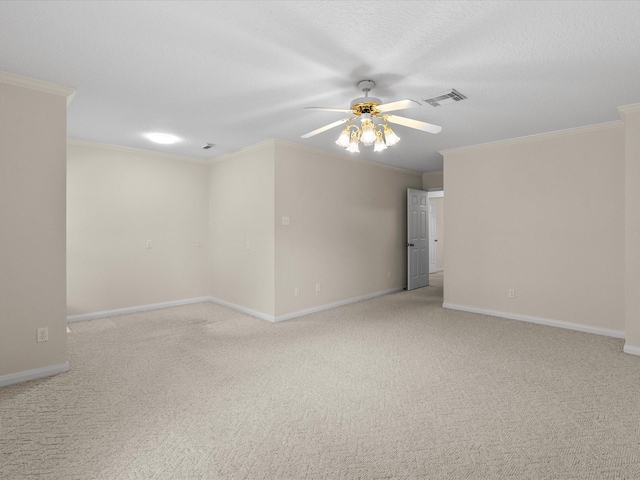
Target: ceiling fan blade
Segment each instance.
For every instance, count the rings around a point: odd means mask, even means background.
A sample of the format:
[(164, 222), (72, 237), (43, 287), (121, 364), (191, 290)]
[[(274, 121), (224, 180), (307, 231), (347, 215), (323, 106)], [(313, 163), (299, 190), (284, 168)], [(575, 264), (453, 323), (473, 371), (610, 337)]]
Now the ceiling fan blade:
[(386, 112), (415, 107), (422, 105), (418, 102), (410, 99), (402, 100), (379, 105), (374, 108), (383, 113)]
[(318, 134), (335, 127), (339, 125), (347, 122), (351, 120), (353, 120), (354, 116), (350, 118), (345, 118), (324, 126), (308, 133), (301, 136), (301, 138), (308, 138), (317, 134)]
[(304, 109), (312, 109), (322, 111), (342, 112), (345, 113), (352, 113), (354, 112), (350, 109), (331, 108), (319, 107), (304, 107)]
[(394, 115), (385, 115), (384, 119), (389, 122), (420, 130), (430, 133), (437, 134), (443, 129), (440, 126), (416, 120), (398, 116)]

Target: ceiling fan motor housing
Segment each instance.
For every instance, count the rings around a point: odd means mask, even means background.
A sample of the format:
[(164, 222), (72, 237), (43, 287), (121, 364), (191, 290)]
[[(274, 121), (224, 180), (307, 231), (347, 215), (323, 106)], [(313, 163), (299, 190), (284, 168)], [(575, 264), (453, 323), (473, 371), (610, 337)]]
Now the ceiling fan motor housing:
[(351, 101), (350, 107), (354, 112), (359, 111), (362, 113), (366, 110), (371, 110), (371, 108), (381, 104), (383, 102), (379, 99), (374, 97), (360, 97)]
[(377, 85), (373, 80), (360, 80), (358, 83), (358, 88), (364, 92), (364, 97), (359, 97), (351, 100), (351, 109), (355, 115), (361, 115), (364, 113), (370, 113), (374, 115), (377, 113), (373, 108), (383, 102), (378, 98), (369, 96), (369, 92)]
[[(344, 118), (301, 136), (301, 138), (308, 138), (345, 123), (352, 121), (356, 117), (360, 117), (362, 124), (362, 132), (354, 125), (347, 125), (337, 142), (342, 147), (347, 147), (356, 132), (349, 133), (351, 128), (356, 128), (358, 132), (366, 137), (363, 141), (364, 145), (378, 144), (383, 134), (386, 147), (397, 143), (398, 138), (393, 142), (393, 133), (386, 124), (388, 122), (397, 124), (435, 134), (441, 132), (441, 127), (416, 120), (390, 114), (388, 112), (419, 106), (420, 103), (410, 99), (406, 99), (388, 103), (383, 103), (379, 98), (369, 97), (369, 93), (376, 83), (371, 80), (361, 80), (357, 85), (363, 91), (364, 95), (351, 101), (349, 110), (337, 108), (307, 107), (322, 110), (343, 112), (353, 114), (351, 118)], [(384, 132), (373, 132), (374, 128), (384, 126)], [(384, 121), (385, 125), (375, 125), (373, 119)], [(376, 137), (371, 138), (372, 132)], [(361, 140), (359, 136), (356, 141)], [(348, 151), (359, 151), (356, 149)], [(391, 139), (387, 138), (391, 135)]]
[(376, 85), (373, 80), (362, 80), (357, 83), (358, 88), (364, 92), (365, 96), (363, 97), (359, 97), (351, 101), (350, 107), (356, 115), (360, 115), (363, 113), (374, 113), (371, 108), (383, 103), (380, 99), (373, 97), (369, 97), (368, 94)]

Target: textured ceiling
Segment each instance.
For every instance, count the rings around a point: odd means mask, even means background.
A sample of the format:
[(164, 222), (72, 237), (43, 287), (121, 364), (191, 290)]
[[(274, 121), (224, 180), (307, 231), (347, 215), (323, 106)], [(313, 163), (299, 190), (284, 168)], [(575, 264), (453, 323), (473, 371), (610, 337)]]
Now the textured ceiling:
[[(77, 88), (68, 113), (68, 137), (209, 159), (273, 138), (343, 153), (334, 143), (341, 130), (340, 126), (305, 140), (299, 137), (305, 133), (345, 117), (343, 113), (303, 110), (308, 106), (347, 108), (351, 100), (362, 95), (355, 84), (365, 78), (378, 83), (372, 94), (386, 102), (408, 98), (422, 102), (422, 106), (393, 113), (442, 126), (442, 132), (435, 135), (399, 126), (393, 128), (403, 141), (382, 153), (374, 153), (371, 147), (361, 147), (360, 157), (421, 172), (442, 169), (440, 150), (618, 120), (617, 107), (640, 102), (640, 2), (558, 1), (455, 2), (405, 1), (68, 1), (0, 1), (0, 70)], [(435, 108), (422, 100), (453, 87), (468, 97), (465, 101)], [(184, 139), (171, 147), (152, 144), (142, 136), (149, 131), (168, 131)], [(199, 148), (208, 141), (217, 145), (208, 151)]]

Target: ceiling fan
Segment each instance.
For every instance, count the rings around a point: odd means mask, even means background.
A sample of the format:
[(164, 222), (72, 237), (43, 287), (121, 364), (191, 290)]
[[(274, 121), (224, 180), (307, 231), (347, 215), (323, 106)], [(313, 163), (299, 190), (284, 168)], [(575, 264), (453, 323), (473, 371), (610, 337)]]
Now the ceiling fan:
[(360, 128), (356, 124), (347, 125), (335, 143), (351, 152), (359, 152), (358, 142), (368, 146), (374, 145), (374, 151), (381, 151), (397, 143), (400, 139), (387, 124), (387, 122), (404, 126), (435, 134), (443, 130), (440, 126), (387, 113), (390, 112), (420, 106), (421, 104), (413, 100), (407, 99), (383, 104), (380, 99), (367, 96), (376, 84), (373, 80), (363, 80), (357, 83), (359, 89), (364, 92), (364, 96), (352, 100), (349, 109), (314, 107), (306, 107), (306, 109), (349, 113), (351, 116), (329, 124), (305, 134), (300, 138), (308, 138), (360, 117), (361, 124)]

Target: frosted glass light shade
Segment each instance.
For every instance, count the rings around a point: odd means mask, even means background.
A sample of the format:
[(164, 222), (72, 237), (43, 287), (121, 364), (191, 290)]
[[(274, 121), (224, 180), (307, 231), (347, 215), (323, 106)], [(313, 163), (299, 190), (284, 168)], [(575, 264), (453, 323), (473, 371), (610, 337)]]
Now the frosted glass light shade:
[(372, 121), (367, 119), (362, 119), (362, 132), (360, 140), (364, 145), (369, 146), (375, 142), (376, 138), (376, 134), (374, 129), (374, 125)]
[(374, 152), (378, 152), (388, 148), (385, 143), (383, 139), (382, 133), (380, 131), (376, 131), (376, 140), (374, 146)]
[(385, 143), (387, 147), (388, 147), (392, 146), (396, 144), (400, 141), (400, 137), (399, 137), (386, 125), (384, 125), (384, 129)]
[(350, 142), (350, 138), (349, 127), (348, 127), (344, 129), (335, 143), (339, 146), (343, 148), (345, 148), (349, 147)]

